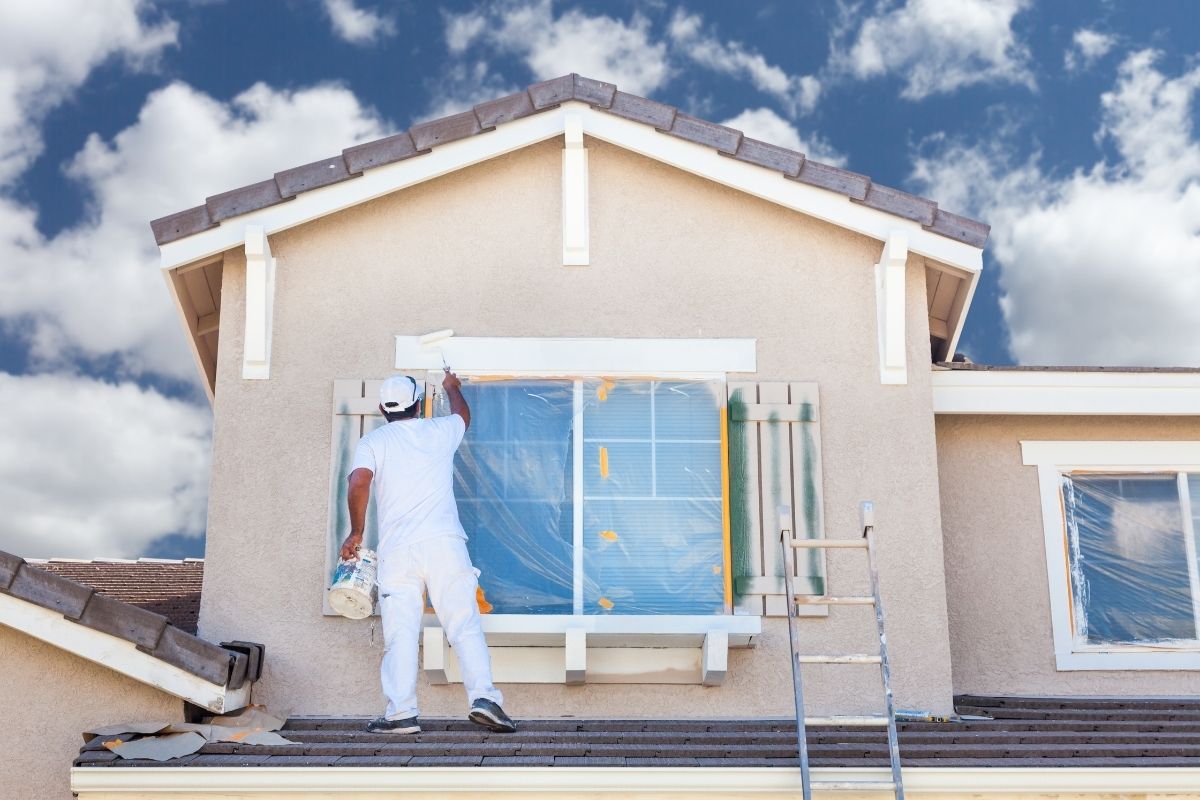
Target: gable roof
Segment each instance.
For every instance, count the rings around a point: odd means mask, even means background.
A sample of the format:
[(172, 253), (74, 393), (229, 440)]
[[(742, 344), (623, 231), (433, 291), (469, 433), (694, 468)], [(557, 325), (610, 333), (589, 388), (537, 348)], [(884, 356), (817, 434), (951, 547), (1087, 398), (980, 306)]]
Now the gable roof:
[(173, 624), (166, 615), (114, 598), (115, 590), (104, 592), (6, 552), (0, 551), (0, 623), (189, 701), (220, 712), (243, 706), (248, 701), (250, 684), (261, 674), (262, 646), (236, 641), (217, 646)]
[(117, 559), (85, 560), (54, 559), (49, 561), (29, 560), (32, 565), (92, 588), (97, 594), (162, 615), (174, 626), (189, 634), (197, 634), (204, 563), (202, 559), (171, 560), (155, 559), (121, 560)]
[(525, 91), (476, 105), (470, 110), (415, 125), (408, 130), (379, 140), (347, 148), (337, 155), (276, 173), (272, 178), (206, 198), (205, 203), (150, 222), (157, 242), (161, 246), (215, 228), (223, 220), (289, 201), (305, 192), (362, 177), (366, 171), (392, 163), (429, 154), (437, 146), (488, 132), (505, 123), (552, 109), (568, 101), (581, 101), (593, 108), (650, 126), (662, 133), (716, 149), (720, 154), (779, 173), (786, 178), (840, 194), (859, 204), (918, 223), (927, 231), (982, 249), (991, 228), (984, 223), (940, 209), (934, 201), (872, 182), (869, 177), (807, 159), (803, 153), (747, 137), (740, 131), (684, 114), (672, 106), (617, 90), (616, 85), (572, 74), (530, 85)]

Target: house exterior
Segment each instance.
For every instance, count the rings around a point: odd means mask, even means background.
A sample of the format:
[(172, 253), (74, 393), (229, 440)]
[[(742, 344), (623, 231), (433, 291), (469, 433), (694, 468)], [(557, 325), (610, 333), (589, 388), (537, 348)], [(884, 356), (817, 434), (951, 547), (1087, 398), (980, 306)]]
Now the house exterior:
[[(987, 369), (953, 359), (979, 276), (988, 227), (913, 196), (573, 74), (219, 196), (153, 223), (167, 282), (215, 409), (214, 459), (199, 635), (210, 642), (251, 638), (271, 654), (252, 700), (322, 721), (295, 724), (328, 749), (278, 757), (309, 758), (304, 778), (252, 758), (236, 769), (120, 770), (79, 761), (71, 784), (80, 797), (211, 796), (353, 786), (362, 791), (551, 791), (799, 793), (794, 761), (779, 755), (769, 777), (728, 750), (716, 764), (616, 763), (507, 761), (385, 762), (339, 761), (336, 718), (374, 716), (381, 708), (379, 619), (344, 620), (323, 603), (336, 544), (345, 535), (344, 474), (356, 439), (382, 422), (375, 408), (379, 382), (401, 372), (430, 385), (429, 414), (440, 413), (435, 384), (444, 360), (462, 376), (475, 416), (455, 477), (480, 581), (485, 630), (509, 711), (538, 731), (584, 734), (631, 723), (645, 736), (719, 720), (755, 720), (763, 737), (784, 736), (793, 708), (779, 531), (816, 539), (859, 536), (859, 502), (873, 501), (896, 706), (937, 719), (963, 709), (1072, 710), (1076, 721), (1121, 714), (1161, 714), (1183, 734), (1197, 726), (1183, 702), (1144, 699), (1200, 695), (1200, 593), (1194, 535), (1200, 519), (1200, 371)], [(1154, 763), (1123, 744), (1101, 758), (1112, 771), (1100, 782), (1066, 755), (983, 775), (1000, 757), (944, 757), (953, 774), (905, 764), (911, 792), (1007, 791), (1012, 794), (1200, 793), (1200, 749), (1191, 744)], [(804, 672), (808, 709), (821, 714), (878, 713), (882, 700), (877, 671), (823, 665)], [(423, 632), (422, 716), (459, 719), (466, 713), (453, 654), (432, 614)], [(862, 652), (874, 643), (869, 611), (816, 604), (799, 624), (811, 652)], [(867, 570), (851, 553), (797, 558), (798, 591), (817, 596), (862, 593)], [(964, 695), (1075, 698), (1064, 705), (962, 699)]]

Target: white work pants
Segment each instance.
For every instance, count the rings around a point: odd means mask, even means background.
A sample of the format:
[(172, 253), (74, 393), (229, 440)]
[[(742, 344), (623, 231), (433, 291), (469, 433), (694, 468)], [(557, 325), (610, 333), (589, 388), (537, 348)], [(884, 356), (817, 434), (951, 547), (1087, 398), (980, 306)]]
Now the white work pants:
[(448, 535), (423, 540), (412, 545), (381, 552), (378, 579), (385, 648), (381, 669), (382, 688), (389, 702), (385, 714), (388, 719), (404, 719), (418, 715), (416, 688), (418, 669), (418, 651), (425, 589), (457, 658), (470, 702), (484, 697), (502, 705), (502, 695), (493, 685), (488, 651), (481, 626), (476, 595), (479, 571), (473, 568), (464, 539)]

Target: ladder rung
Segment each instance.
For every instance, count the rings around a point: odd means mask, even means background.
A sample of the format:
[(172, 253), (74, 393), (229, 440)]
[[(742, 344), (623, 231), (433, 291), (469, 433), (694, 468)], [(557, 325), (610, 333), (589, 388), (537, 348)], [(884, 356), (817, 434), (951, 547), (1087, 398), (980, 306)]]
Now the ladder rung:
[(896, 787), (894, 782), (885, 781), (812, 781), (810, 786), (826, 790), (867, 791), (894, 791)]
[(790, 543), (793, 548), (813, 549), (820, 548), (848, 548), (867, 549), (867, 542), (865, 539), (793, 539)]
[(857, 654), (849, 654), (845, 655), (802, 655), (798, 657), (801, 664), (882, 664), (882, 659), (880, 655)]
[(874, 598), (871, 596), (836, 596), (814, 595), (796, 595), (795, 600), (798, 604), (817, 605), (817, 604), (840, 605), (874, 605)]
[(805, 726), (844, 726), (867, 727), (877, 726), (884, 727), (888, 724), (888, 716), (829, 716), (825, 717), (805, 717)]

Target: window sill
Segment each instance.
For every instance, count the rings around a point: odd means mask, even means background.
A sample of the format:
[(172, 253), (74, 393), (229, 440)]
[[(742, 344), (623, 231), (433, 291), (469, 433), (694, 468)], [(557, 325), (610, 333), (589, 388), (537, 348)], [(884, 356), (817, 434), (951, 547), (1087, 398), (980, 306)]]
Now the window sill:
[(1192, 650), (1167, 650), (1148, 647), (1132, 647), (1119, 649), (1094, 649), (1056, 653), (1056, 671), (1143, 671), (1147, 670), (1166, 671), (1200, 670), (1200, 647)]
[[(751, 647), (762, 628), (759, 616), (713, 615), (532, 615), (490, 614), (482, 616), (483, 627), (492, 655), (494, 678), (498, 683), (674, 683), (720, 685), (726, 676), (728, 647)], [(435, 615), (426, 615), (423, 620), (423, 668), (431, 683), (459, 682), (458, 666)]]

